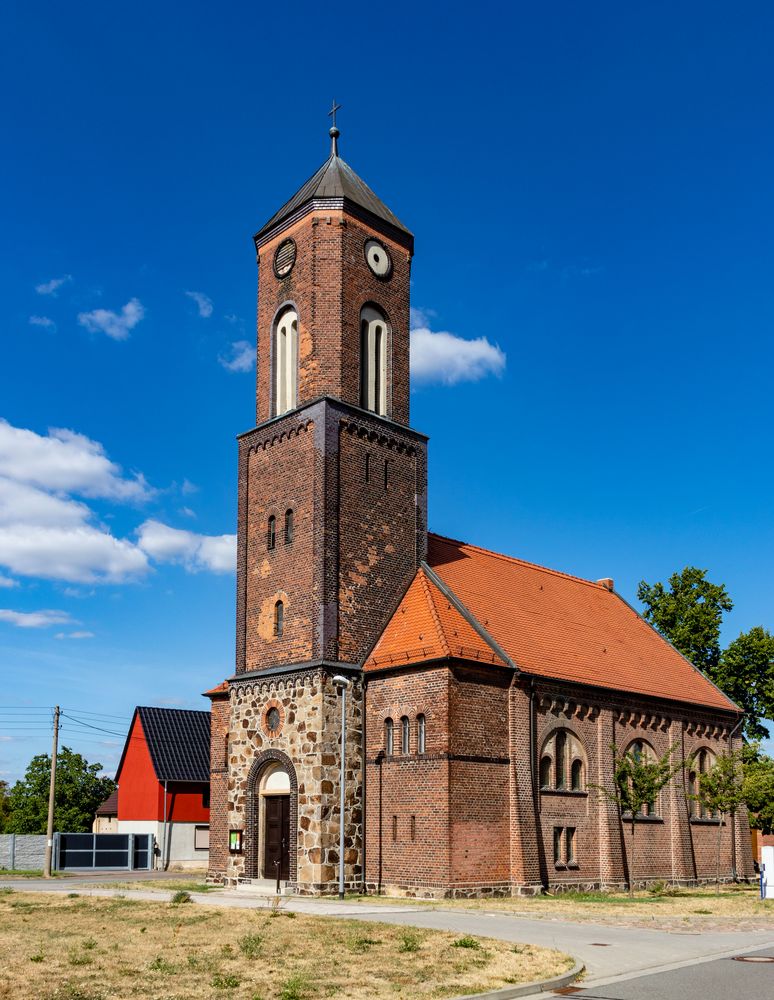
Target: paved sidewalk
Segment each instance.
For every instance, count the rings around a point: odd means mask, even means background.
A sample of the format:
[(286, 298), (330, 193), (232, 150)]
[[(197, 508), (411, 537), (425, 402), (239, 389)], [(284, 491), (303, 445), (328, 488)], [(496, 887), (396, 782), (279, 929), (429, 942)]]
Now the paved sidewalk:
[[(280, 899), (282, 908), (301, 913), (382, 922), (484, 936), (554, 948), (569, 954), (583, 962), (587, 969), (586, 984), (609, 982), (642, 974), (673, 969), (757, 949), (774, 947), (774, 931), (742, 932), (672, 932), (545, 919), (533, 919), (496, 912), (404, 904), (357, 902), (287, 896)], [(115, 896), (119, 891), (99, 887), (92, 878), (68, 878), (52, 882), (34, 879), (19, 881), (0, 881), (0, 886), (10, 886), (18, 891), (78, 892), (85, 896)], [(261, 896), (238, 890), (222, 890), (209, 893), (191, 893), (195, 902), (207, 905), (234, 908), (265, 908), (271, 906), (273, 897)], [(168, 891), (137, 888), (120, 892), (128, 898), (165, 901), (171, 896)]]

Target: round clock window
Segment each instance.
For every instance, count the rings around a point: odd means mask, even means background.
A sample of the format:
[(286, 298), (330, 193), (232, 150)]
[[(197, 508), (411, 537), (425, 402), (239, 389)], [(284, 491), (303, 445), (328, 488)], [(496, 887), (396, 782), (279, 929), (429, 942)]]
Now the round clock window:
[(274, 260), (274, 269), (275, 273), (278, 278), (284, 278), (291, 272), (296, 260), (297, 248), (294, 240), (289, 238), (280, 243), (275, 253)]
[(385, 246), (378, 241), (373, 239), (366, 240), (365, 247), (364, 246), (366, 260), (369, 267), (376, 276), (384, 279), (390, 275), (392, 268), (392, 260)]

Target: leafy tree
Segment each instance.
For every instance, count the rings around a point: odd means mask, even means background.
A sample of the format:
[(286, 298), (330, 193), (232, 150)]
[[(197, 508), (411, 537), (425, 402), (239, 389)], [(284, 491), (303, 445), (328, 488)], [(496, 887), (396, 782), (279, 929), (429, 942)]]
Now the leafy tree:
[(671, 574), (666, 588), (661, 581), (651, 585), (642, 580), (638, 586), (637, 597), (645, 606), (644, 617), (688, 659), (713, 679), (721, 654), (719, 640), (723, 613), (732, 610), (733, 604), (723, 585), (714, 584), (707, 579), (707, 571), (693, 567), (686, 567), (679, 573)]
[[(117, 788), (114, 780), (98, 774), (102, 769), (102, 763), (89, 764), (83, 756), (63, 746), (57, 755), (56, 789), (55, 793), (54, 830), (68, 832), (90, 832), (96, 808)], [(10, 814), (6, 822), (6, 831), (22, 834), (46, 833), (51, 759), (50, 755), (42, 754), (34, 757), (28, 766), (24, 778), (16, 783), (11, 790), (9, 798)]]
[(774, 718), (774, 635), (761, 626), (756, 626), (746, 633), (742, 633), (722, 652), (718, 666), (711, 677), (721, 689), (745, 711), (744, 732), (747, 738), (753, 740), (769, 737), (769, 731), (759, 720)]
[(0, 833), (6, 832), (6, 824), (9, 813), (9, 787), (7, 781), (0, 779)]
[(774, 833), (774, 759), (761, 753), (757, 744), (751, 744), (743, 749), (744, 772), (743, 787), (743, 797), (750, 814), (750, 825), (765, 834)]
[(672, 745), (661, 758), (653, 758), (639, 744), (635, 744), (625, 752), (613, 746), (614, 762), (613, 787), (595, 786), (605, 797), (616, 804), (622, 821), (631, 823), (631, 834), (628, 864), (629, 870), (628, 894), (633, 895), (635, 883), (636, 838), (637, 818), (651, 813), (660, 792), (683, 766), (682, 760), (675, 760), (673, 756), (677, 745)]
[(742, 755), (739, 750), (718, 755), (710, 769), (704, 773), (699, 774), (697, 791), (693, 796), (710, 816), (718, 818), (716, 845), (716, 893), (720, 893), (720, 855), (722, 831), (727, 817), (733, 818), (737, 810), (744, 800)]

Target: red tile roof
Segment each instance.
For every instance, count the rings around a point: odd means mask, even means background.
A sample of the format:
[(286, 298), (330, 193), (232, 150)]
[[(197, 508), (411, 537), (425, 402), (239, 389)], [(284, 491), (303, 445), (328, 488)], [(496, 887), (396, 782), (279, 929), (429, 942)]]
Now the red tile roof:
[[(433, 572), (520, 670), (536, 675), (734, 711), (737, 707), (653, 629), (638, 613), (608, 587), (471, 545), (430, 534), (427, 561)], [(421, 569), (365, 666), (371, 668), (391, 662), (415, 662), (425, 658), (420, 649), (426, 641), (435, 656), (442, 655), (446, 627), (432, 635), (428, 611), (441, 607), (457, 629), (460, 646), (470, 644), (489, 651), (491, 663), (493, 650), (433, 583), (431, 578)], [(461, 655), (453, 650), (447, 639), (451, 655)], [(434, 635), (419, 641), (418, 636)]]
[(421, 568), (414, 579), (387, 627), (364, 665), (366, 670), (393, 664), (417, 662), (435, 658), (454, 656), (504, 666), (505, 662), (443, 594)]

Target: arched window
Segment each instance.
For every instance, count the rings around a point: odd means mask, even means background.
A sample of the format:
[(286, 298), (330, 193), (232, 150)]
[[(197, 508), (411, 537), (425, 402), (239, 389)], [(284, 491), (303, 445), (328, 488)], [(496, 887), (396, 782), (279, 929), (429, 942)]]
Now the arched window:
[[(642, 740), (639, 739), (632, 742), (627, 750), (637, 763), (651, 763), (655, 761), (655, 753), (650, 745)], [(658, 800), (653, 800), (642, 805), (640, 815), (651, 816), (659, 815), (659, 804)]]
[(384, 727), (384, 736), (385, 752), (386, 756), (392, 756), (394, 751), (394, 727), (392, 718), (385, 718)]
[(288, 509), (285, 514), (285, 544), (289, 544), (293, 541), (294, 533), (294, 513), (292, 509)]
[(282, 637), (284, 625), (284, 603), (279, 599), (275, 604), (274, 609), (274, 624), (273, 631), (275, 636)]
[(387, 367), (389, 328), (384, 315), (372, 306), (365, 306), (361, 312), (361, 384), (360, 399), (362, 407), (382, 415), (387, 415), (388, 388), (387, 383), (388, 371)]
[(564, 789), (566, 780), (567, 737), (565, 731), (559, 731), (556, 736), (555, 743), (555, 767), (556, 789)]
[(298, 326), (298, 315), (294, 310), (289, 309), (280, 315), (276, 323), (274, 343), (274, 414), (279, 415), (293, 409), (297, 404)]
[[(711, 751), (706, 748), (701, 748), (696, 756), (696, 769), (691, 773), (693, 787), (691, 790), (694, 795), (698, 795), (701, 789), (702, 777), (710, 772), (715, 762), (715, 758)], [(694, 808), (691, 814), (701, 819), (718, 818), (717, 812), (710, 811), (706, 806), (697, 800), (693, 800), (693, 804)]]
[(426, 752), (426, 721), (424, 713), (417, 716), (417, 754), (423, 754)]
[(276, 519), (274, 515), (269, 517), (267, 525), (267, 549), (272, 551), (275, 547), (276, 541)]
[(582, 745), (570, 730), (558, 729), (553, 731), (544, 744), (541, 752), (539, 780), (541, 789), (569, 792), (584, 792), (586, 759)]
[(410, 737), (410, 726), (409, 719), (406, 715), (401, 718), (401, 752), (405, 755), (409, 753)]

